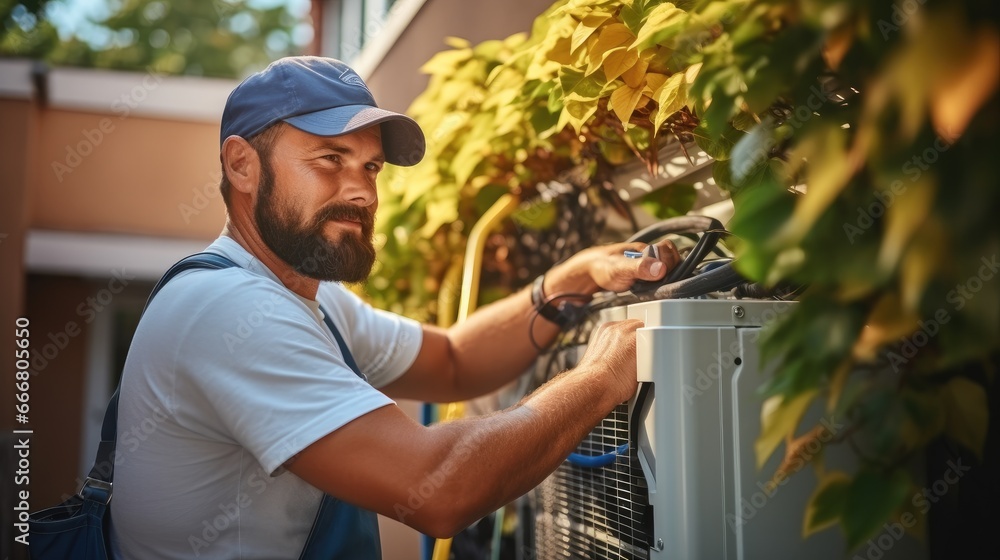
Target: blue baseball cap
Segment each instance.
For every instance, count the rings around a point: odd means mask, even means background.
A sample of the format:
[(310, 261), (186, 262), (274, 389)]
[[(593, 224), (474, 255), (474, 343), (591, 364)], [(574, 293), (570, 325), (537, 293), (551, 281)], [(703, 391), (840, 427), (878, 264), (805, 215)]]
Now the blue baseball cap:
[(355, 71), (339, 60), (312, 56), (298, 56), (279, 59), (260, 72), (251, 75), (235, 88), (228, 98), (222, 117), (220, 144), (233, 135), (248, 139), (281, 120), (302, 131), (319, 136), (338, 136), (376, 125), (381, 125), (383, 150), (388, 163), (404, 166), (415, 165), (425, 153), (425, 138), (418, 124), (411, 117), (379, 108), (365, 83)]

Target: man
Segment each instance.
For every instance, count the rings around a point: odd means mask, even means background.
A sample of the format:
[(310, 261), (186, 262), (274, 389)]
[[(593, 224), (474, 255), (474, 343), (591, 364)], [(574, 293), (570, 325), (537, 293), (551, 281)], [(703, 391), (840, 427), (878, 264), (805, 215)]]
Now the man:
[[(614, 406), (632, 397), (636, 389), (634, 320), (598, 328), (581, 363), (504, 412), (424, 428), (395, 407), (392, 397), (447, 403), (492, 392), (522, 372), (536, 356), (528, 331), (536, 307), (528, 289), (485, 308), (460, 325), (444, 330), (371, 309), (338, 283), (364, 281), (376, 257), (371, 240), (376, 201), (376, 177), (385, 164), (413, 165), (423, 156), (424, 138), (415, 121), (377, 108), (365, 84), (350, 68), (333, 59), (299, 57), (280, 60), (244, 81), (229, 97), (222, 119), (222, 191), (229, 215), (222, 235), (207, 250), (232, 259), (239, 268), (185, 272), (166, 285), (150, 305), (137, 329), (123, 374), (118, 422), (120, 437), (112, 507), (112, 549), (118, 558), (297, 558), (315, 532), (342, 532), (338, 558), (379, 557), (374, 512), (393, 517), (427, 534), (447, 537), (532, 488), (551, 472)], [(635, 279), (658, 280), (680, 259), (669, 244), (660, 260), (623, 258), (624, 249), (642, 250), (641, 243), (588, 249), (549, 271), (540, 287), (545, 295), (627, 289)], [(335, 498), (333, 520), (322, 526), (317, 513), (324, 493)], [(535, 340), (552, 341), (559, 328), (543, 319), (535, 322)], [(328, 312), (350, 351), (343, 352), (323, 320)], [(351, 371), (352, 355), (365, 379)]]

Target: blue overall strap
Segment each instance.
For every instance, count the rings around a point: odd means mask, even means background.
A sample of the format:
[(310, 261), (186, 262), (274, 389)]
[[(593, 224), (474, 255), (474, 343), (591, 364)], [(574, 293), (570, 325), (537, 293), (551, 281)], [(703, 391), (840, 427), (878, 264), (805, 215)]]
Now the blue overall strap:
[[(299, 560), (381, 560), (380, 538), (376, 514), (341, 501), (325, 493)], [(367, 380), (354, 359), (341, 334), (326, 311), (321, 309), (324, 316), (324, 322), (335, 338), (347, 365), (361, 378)]]
[(333, 322), (329, 314), (321, 307), (320, 309), (324, 317), (324, 322), (333, 335), (340, 349), (344, 359), (349, 368), (357, 375), (367, 382), (367, 376), (361, 371), (340, 332)]
[[(104, 489), (107, 493), (106, 503), (111, 498), (110, 484), (113, 479), (117, 429), (117, 416), (120, 387), (120, 382), (109, 402), (102, 426), (101, 439), (94, 464), (79, 494), (86, 498), (94, 488)], [(204, 252), (191, 255), (174, 264), (160, 279), (151, 292), (143, 309), (143, 314), (150, 303), (160, 290), (179, 273), (194, 269), (221, 269), (239, 266), (227, 258), (215, 253)]]

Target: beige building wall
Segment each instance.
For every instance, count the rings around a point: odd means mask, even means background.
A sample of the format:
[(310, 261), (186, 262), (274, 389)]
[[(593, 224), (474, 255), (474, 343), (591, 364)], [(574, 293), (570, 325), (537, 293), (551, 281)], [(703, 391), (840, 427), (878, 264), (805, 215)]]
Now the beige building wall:
[[(418, 71), (435, 53), (450, 48), (443, 42), (446, 37), (458, 37), (476, 44), (486, 40), (502, 39), (519, 32), (529, 32), (534, 19), (553, 4), (555, 0), (508, 0), (504, 1), (426, 0), (382, 59), (377, 61), (365, 78), (381, 107), (397, 111), (405, 111), (411, 103), (427, 86), (428, 77)], [(377, 48), (380, 37), (375, 37), (373, 41)]]
[(32, 189), (30, 227), (43, 229), (130, 234), (176, 238), (211, 239), (219, 233), (226, 214), (219, 191), (218, 124), (187, 122), (157, 118), (51, 109), (42, 113), (39, 124), (39, 137), (34, 161), (37, 179)]

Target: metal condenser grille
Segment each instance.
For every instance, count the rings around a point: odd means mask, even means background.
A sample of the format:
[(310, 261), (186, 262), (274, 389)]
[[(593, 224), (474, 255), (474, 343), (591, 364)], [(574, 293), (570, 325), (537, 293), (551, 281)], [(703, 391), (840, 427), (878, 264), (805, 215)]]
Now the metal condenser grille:
[[(611, 465), (600, 468), (586, 468), (565, 463), (534, 490), (536, 518), (535, 529), (536, 559), (541, 560), (581, 559), (596, 560), (620, 560), (648, 559), (650, 538), (648, 526), (648, 496), (645, 480), (634, 450), (631, 445), (627, 456), (621, 456)], [(582, 442), (576, 453), (596, 455), (610, 452), (629, 440), (628, 409), (626, 404), (621, 404)]]

